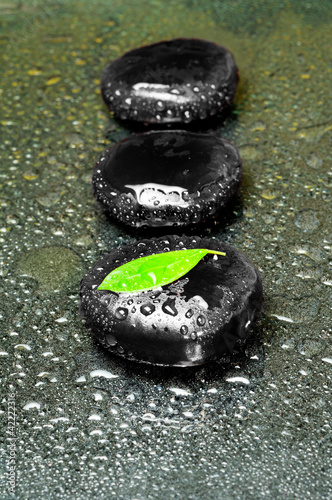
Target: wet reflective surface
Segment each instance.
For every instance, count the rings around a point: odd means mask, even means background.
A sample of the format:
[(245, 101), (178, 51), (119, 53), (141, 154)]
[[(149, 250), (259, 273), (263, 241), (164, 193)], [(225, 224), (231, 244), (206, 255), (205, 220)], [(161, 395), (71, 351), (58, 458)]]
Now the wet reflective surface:
[[(115, 498), (119, 499), (200, 498), (329, 498), (332, 484), (330, 471), (331, 395), (331, 178), (330, 147), (331, 121), (328, 100), (331, 3), (252, 2), (249, 14), (246, 3), (226, 2), (148, 2), (147, 8), (127, 2), (98, 3), (77, 5), (67, 2), (27, 2), (21, 7), (7, 2), (1, 5), (1, 179), (1, 338), (1, 435), (6, 437), (8, 406), (14, 389), (16, 406), (17, 481), (15, 495), (8, 492), (6, 476), (0, 475), (2, 495), (9, 498)], [(245, 170), (239, 198), (217, 223), (201, 229), (201, 235), (227, 242), (247, 254), (261, 270), (265, 289), (265, 308), (254, 338), (228, 358), (199, 368), (175, 369), (144, 367), (107, 354), (87, 333), (78, 314), (80, 279), (103, 254), (120, 245), (143, 237), (111, 223), (97, 209), (89, 186), (95, 162), (105, 149), (130, 133), (108, 114), (100, 96), (99, 77), (106, 64), (129, 49), (178, 36), (194, 36), (213, 40), (231, 50), (242, 73), (235, 104), (227, 118), (208, 125), (208, 129), (238, 145)], [(1, 444), (1, 458), (7, 458), (10, 451), (5, 440)], [(5, 472), (6, 460), (1, 460), (1, 472)]]

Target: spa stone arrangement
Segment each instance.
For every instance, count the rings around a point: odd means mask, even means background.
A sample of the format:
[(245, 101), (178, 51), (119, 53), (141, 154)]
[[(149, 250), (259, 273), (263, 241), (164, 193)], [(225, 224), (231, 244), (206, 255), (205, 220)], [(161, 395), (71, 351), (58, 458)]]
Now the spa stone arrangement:
[[(92, 178), (94, 196), (100, 207), (113, 219), (134, 228), (145, 226), (156, 227), (192, 226), (213, 220), (241, 186), (242, 162), (237, 148), (224, 139), (208, 134), (189, 132), (181, 128), (183, 124), (208, 118), (227, 108), (234, 98), (238, 80), (238, 70), (232, 54), (226, 49), (211, 42), (194, 39), (174, 39), (132, 50), (108, 65), (102, 73), (101, 90), (104, 101), (117, 118), (159, 126), (157, 130), (132, 135), (105, 151), (97, 162)], [(262, 280), (256, 267), (246, 256), (226, 243), (207, 238), (170, 235), (165, 237), (147, 239), (114, 249), (100, 260), (80, 282), (81, 313), (87, 326), (106, 349), (115, 354), (134, 361), (167, 366), (194, 366), (215, 360), (232, 351), (235, 343), (248, 337), (262, 309), (263, 297)], [(168, 124), (176, 124), (177, 130), (160, 129)]]

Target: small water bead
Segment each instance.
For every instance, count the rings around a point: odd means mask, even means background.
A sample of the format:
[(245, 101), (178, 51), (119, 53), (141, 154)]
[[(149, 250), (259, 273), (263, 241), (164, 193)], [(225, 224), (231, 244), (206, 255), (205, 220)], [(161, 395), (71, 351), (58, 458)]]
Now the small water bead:
[(197, 322), (198, 326), (203, 326), (206, 322), (206, 318), (204, 316), (200, 315), (197, 318)]
[(106, 342), (109, 346), (113, 347), (117, 344), (117, 340), (116, 339), (113, 335), (109, 334), (107, 336), (106, 334), (105, 340), (106, 338)]
[(183, 119), (184, 123), (190, 123), (190, 122), (192, 119), (192, 115), (190, 111), (188, 110), (186, 110), (183, 115)]
[(115, 310), (115, 317), (120, 320), (125, 320), (127, 318), (128, 314), (128, 309), (120, 307)]
[(157, 101), (156, 106), (159, 111), (161, 111), (165, 109), (165, 104), (161, 101)]
[(187, 318), (191, 318), (192, 317), (194, 313), (192, 309), (189, 309), (185, 314), (185, 315)]
[(186, 335), (188, 332), (188, 327), (186, 325), (182, 325), (180, 329), (180, 333), (183, 335)]
[(143, 315), (148, 316), (154, 313), (155, 309), (156, 309), (154, 305), (150, 302), (145, 304), (140, 307), (140, 310)]
[(175, 306), (175, 298), (168, 298), (162, 306), (162, 309), (164, 313), (168, 315), (175, 316), (178, 314), (178, 311)]

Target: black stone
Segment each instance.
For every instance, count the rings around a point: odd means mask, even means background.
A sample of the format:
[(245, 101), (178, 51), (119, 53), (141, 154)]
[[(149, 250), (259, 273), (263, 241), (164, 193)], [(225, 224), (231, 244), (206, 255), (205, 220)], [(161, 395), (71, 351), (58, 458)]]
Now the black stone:
[(188, 225), (204, 221), (216, 215), (220, 209), (224, 207), (240, 186), (242, 171), (242, 163), (237, 148), (225, 140), (209, 134), (201, 134), (179, 130), (177, 131), (154, 131), (130, 136), (104, 152), (96, 165), (92, 179), (93, 190), (96, 199), (104, 211), (121, 222), (134, 227), (145, 225), (151, 226)]
[[(225, 243), (214, 240), (197, 237), (168, 236), (161, 238), (141, 241), (115, 249), (101, 259), (82, 280), (80, 293), (81, 301), (81, 313), (85, 319), (87, 327), (92, 331), (102, 345), (113, 353), (132, 360), (159, 365), (180, 366), (195, 366), (214, 360), (232, 351), (236, 342), (247, 337), (261, 310), (263, 299), (262, 283), (258, 270), (245, 255)], [(151, 254), (190, 248), (203, 248), (226, 252), (226, 257), (209, 254), (200, 261), (193, 269), (180, 279), (159, 289), (132, 294), (120, 294), (109, 291), (98, 291), (97, 287), (112, 270), (129, 261)]]
[(112, 62), (104, 69), (101, 79), (101, 90), (103, 98), (109, 109), (121, 118), (148, 123), (187, 123), (197, 119), (204, 119), (217, 113), (229, 105), (234, 97), (238, 81), (238, 70), (233, 56), (227, 49), (212, 42), (196, 39), (189, 39), (179, 38), (150, 45), (130, 51)]

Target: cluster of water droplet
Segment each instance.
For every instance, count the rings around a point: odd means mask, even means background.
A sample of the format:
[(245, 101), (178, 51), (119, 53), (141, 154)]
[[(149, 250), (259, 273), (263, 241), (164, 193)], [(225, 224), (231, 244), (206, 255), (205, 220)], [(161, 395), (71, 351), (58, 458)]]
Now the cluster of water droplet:
[(124, 82), (119, 80), (114, 82), (108, 82), (104, 89), (103, 96), (106, 102), (113, 111), (118, 114), (121, 119), (126, 120), (145, 121), (151, 123), (164, 123), (181, 122), (187, 124), (196, 119), (204, 119), (218, 113), (231, 101), (232, 91), (227, 83), (223, 84), (221, 89), (214, 84), (200, 82), (183, 85), (165, 85), (144, 83), (135, 85), (131, 88)]

